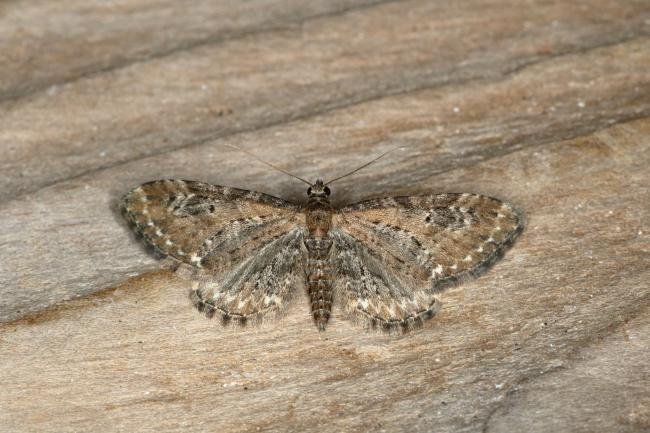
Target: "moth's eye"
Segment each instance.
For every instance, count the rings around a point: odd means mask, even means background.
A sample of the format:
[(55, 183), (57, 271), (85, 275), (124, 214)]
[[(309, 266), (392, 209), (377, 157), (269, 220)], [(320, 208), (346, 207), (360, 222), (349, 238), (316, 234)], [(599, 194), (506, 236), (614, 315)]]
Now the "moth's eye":
[(324, 193), (328, 196), (329, 196), (331, 192), (329, 188), (330, 187), (325, 186), (324, 189)]
[(312, 191), (312, 189), (310, 186), (307, 191), (307, 195), (311, 195)]

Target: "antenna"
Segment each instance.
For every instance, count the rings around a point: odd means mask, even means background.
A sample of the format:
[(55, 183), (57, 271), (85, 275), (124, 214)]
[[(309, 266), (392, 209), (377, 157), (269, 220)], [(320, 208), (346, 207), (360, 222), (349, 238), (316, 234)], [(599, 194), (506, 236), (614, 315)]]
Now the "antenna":
[(355, 169), (343, 175), (328, 181), (324, 185), (328, 185), (343, 178), (353, 174), (368, 166), (382, 158), (387, 155), (395, 151), (404, 149), (409, 146), (400, 146), (389, 150), (383, 153), (377, 157)]
[(257, 156), (250, 152), (244, 149), (234, 145), (225, 143), (223, 145), (242, 152), (250, 156), (260, 162), (270, 167), (287, 175), (297, 179), (311, 186), (313, 184), (305, 180), (276, 166), (268, 162), (263, 160)]

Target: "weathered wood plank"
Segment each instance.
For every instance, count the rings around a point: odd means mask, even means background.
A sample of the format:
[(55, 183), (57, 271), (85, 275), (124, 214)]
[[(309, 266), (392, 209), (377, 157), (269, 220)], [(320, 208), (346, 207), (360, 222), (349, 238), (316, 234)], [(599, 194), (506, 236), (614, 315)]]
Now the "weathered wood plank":
[(383, 2), (376, 0), (337, 0), (304, 2), (292, 0), (256, 0), (243, 2), (234, 0), (194, 1), (190, 5), (170, 0), (150, 0), (134, 2), (129, 0), (109, 1), (49, 0), (28, 2), (5, 1), (0, 6), (0, 100), (21, 98), (27, 94), (135, 63), (163, 57), (204, 45), (217, 44), (229, 39), (241, 38), (248, 34), (300, 25), (302, 21), (339, 14)]
[(566, 363), (559, 364), (552, 374), (546, 374), (512, 389), (501, 405), (485, 423), (485, 432), (503, 432), (512, 431), (514, 425), (524, 427), (529, 432), (568, 431), (640, 432), (650, 430), (650, 373), (648, 349), (650, 345), (650, 310), (645, 310), (634, 319), (622, 325), (597, 344), (579, 351)]
[[(328, 431), (489, 432), (532, 431), (638, 432), (650, 429), (650, 358), (647, 351), (650, 304), (650, 119), (650, 4), (646, 1), (434, 1), (373, 1), (295, 2), (291, 0), (193, 2), (193, 8), (167, 1), (57, 2), (5, 2), (0, 5), (0, 100), (0, 297), (0, 431)], [(512, 251), (485, 276), (444, 293), (442, 313), (421, 330), (404, 337), (367, 333), (342, 319), (336, 310), (328, 332), (320, 335), (311, 324), (305, 295), (298, 296), (284, 320), (258, 328), (228, 330), (196, 313), (187, 297), (188, 284), (163, 271), (132, 239), (114, 207), (119, 196), (139, 182), (164, 177), (191, 178), (258, 190), (299, 201), (304, 198), (304, 186), (224, 146), (231, 142), (306, 178), (336, 176), (397, 145), (410, 147), (333, 186), (336, 204), (375, 196), (440, 191), (474, 191), (508, 199), (526, 211), (528, 227)]]
[[(526, 147), (566, 138), (630, 117), (650, 112), (650, 94), (641, 90), (650, 87), (650, 75), (646, 67), (650, 60), (646, 39), (548, 61), (522, 70), (501, 80), (426, 90), (369, 102), (290, 124), (229, 137), (227, 141), (218, 140), (100, 171), (38, 191), (0, 206), (5, 221), (0, 231), (1, 261), (7, 272), (0, 272), (0, 320), (8, 320), (63, 300), (102, 289), (152, 263), (135, 245), (129, 244), (120, 218), (111, 213), (115, 201), (127, 190), (143, 181), (168, 177), (190, 178), (262, 191), (298, 200), (304, 197), (303, 186), (242, 155), (226, 150), (221, 144), (226, 142), (256, 150), (259, 155), (307, 178), (332, 177), (363, 162), (380, 151), (399, 144), (413, 147), (402, 156), (382, 161), (363, 176), (342, 181), (332, 198), (336, 202), (353, 201), (379, 194), (392, 195), (441, 190), (439, 179), (445, 172)], [(481, 193), (509, 195), (508, 189)], [(351, 188), (362, 180), (363, 187)], [(470, 185), (474, 191), (482, 185)]]
[[(313, 19), (295, 27), (250, 34), (178, 52), (171, 56), (155, 58), (78, 80), (0, 105), (0, 150), (4, 157), (0, 165), (0, 196), (4, 199), (94, 170), (238, 132), (257, 129), (395, 93), (481, 79), (501, 79), (502, 75), (541, 61), (648, 36), (646, 20), (650, 18), (647, 2), (621, 2), (612, 0), (592, 2), (541, 1), (530, 3), (468, 1), (449, 6), (449, 2), (411, 1), (380, 4), (344, 14)], [(119, 52), (132, 38), (127, 30), (98, 53)], [(69, 75), (65, 60), (78, 53), (63, 56), (57, 64)], [(180, 23), (170, 26), (171, 31), (194, 27)], [(91, 16), (106, 8), (90, 9)], [(199, 12), (188, 19), (201, 20)], [(29, 63), (19, 66), (31, 71)], [(54, 77), (58, 68), (48, 72)]]
[[(643, 350), (650, 292), (648, 208), (648, 177), (650, 122), (642, 120), (617, 126), (586, 137), (518, 151), (428, 178), (441, 189), (489, 191), (510, 198), (528, 212), (529, 226), (515, 247), (488, 275), (443, 294), (444, 310), (425, 329), (401, 338), (362, 332), (336, 316), (326, 334), (319, 334), (310, 322), (304, 298), (299, 298), (279, 325), (243, 330), (223, 329), (192, 310), (183, 283), (165, 272), (149, 273), (101, 294), (76, 300), (50, 312), (1, 325), (0, 370), (4, 386), (0, 398), (0, 422), (10, 431), (202, 431), (207, 428), (222, 431), (368, 431), (521, 431), (528, 428), (528, 419), (509, 410), (536, 410), (552, 419), (556, 415), (539, 388), (564, 375), (569, 379), (591, 368), (605, 368), (615, 361), (608, 352), (632, 343), (631, 357), (622, 363), (642, 370), (607, 373), (606, 377), (647, 378), (647, 351)], [(607, 395), (600, 399), (611, 419), (603, 425), (599, 417), (584, 418), (584, 431), (641, 431), (648, 388), (625, 383), (606, 391), (642, 399), (609, 406)], [(618, 329), (628, 332), (631, 340), (599, 338)], [(577, 352), (595, 343), (600, 346), (584, 353), (591, 361), (575, 362)], [(523, 400), (513, 397), (513, 391), (525, 395)]]

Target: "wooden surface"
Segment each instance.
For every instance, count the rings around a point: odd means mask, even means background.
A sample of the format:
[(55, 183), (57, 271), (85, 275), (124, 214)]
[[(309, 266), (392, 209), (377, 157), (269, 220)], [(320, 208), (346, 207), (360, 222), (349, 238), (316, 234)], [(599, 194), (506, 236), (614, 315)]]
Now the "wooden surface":
[[(11, 1), (0, 4), (0, 368), (0, 431), (262, 431), (637, 432), (650, 428), (650, 1), (465, 1), (256, 1), (180, 2), (122, 1)], [(126, 190), (146, 180), (176, 176), (245, 188), (301, 201), (305, 186), (223, 146), (226, 142), (240, 146), (279, 166), (311, 179), (335, 176), (396, 145), (410, 146), (333, 186), (335, 203), (379, 196), (442, 191), (472, 191), (508, 199), (525, 211), (528, 227), (512, 250), (485, 276), (443, 293), (441, 314), (421, 330), (405, 336), (366, 333), (336, 315), (324, 335), (310, 323), (306, 297), (301, 294), (282, 321), (244, 330), (224, 329), (192, 309), (184, 282), (166, 272), (133, 240), (116, 210), (116, 202)]]

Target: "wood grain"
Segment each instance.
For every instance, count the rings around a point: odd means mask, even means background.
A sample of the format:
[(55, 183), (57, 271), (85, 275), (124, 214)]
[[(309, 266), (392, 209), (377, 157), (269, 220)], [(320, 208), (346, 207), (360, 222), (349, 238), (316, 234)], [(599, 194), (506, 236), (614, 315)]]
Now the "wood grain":
[[(650, 71), (650, 8), (646, 1), (516, 2), (328, 2), (199, 2), (183, 15), (175, 2), (7, 2), (0, 6), (0, 213), (0, 431), (465, 431), (469, 432), (546, 431), (635, 432), (650, 429), (649, 315), (650, 309)], [(399, 337), (363, 332), (336, 314), (326, 333), (319, 334), (309, 321), (307, 297), (302, 293), (282, 321), (244, 330), (224, 329), (192, 309), (186, 284), (163, 270), (131, 237), (115, 207), (119, 196), (140, 182), (175, 176), (256, 190), (294, 200), (305, 199), (303, 185), (223, 146), (235, 144), (305, 178), (334, 177), (397, 145), (407, 148), (332, 186), (336, 204), (385, 195), (470, 191), (508, 199), (526, 212), (528, 228), (505, 258), (483, 277), (445, 292), (441, 313), (420, 331)]]
[[(389, 95), (452, 84), (465, 85), (482, 80), (498, 80), (525, 67), (566, 56), (585, 54), (605, 46), (617, 47), (627, 41), (647, 42), (649, 9), (645, 1), (553, 2), (521, 3), (500, 0), (487, 5), (477, 0), (450, 7), (447, 2), (413, 0), (405, 2), (388, 2), (299, 22), (286, 29), (275, 29), (229, 38), (132, 63), (116, 61), (116, 67), (80, 77), (68, 69), (87, 53), (73, 48), (61, 54), (59, 61), (46, 65), (47, 73), (63, 75), (51, 87), (0, 103), (0, 142), (8, 149), (0, 166), (0, 196), (29, 192), (56, 182), (138, 158), (186, 147), (238, 132), (259, 129)], [(11, 70), (11, 77), (23, 77), (41, 69), (14, 52), (19, 44), (5, 45), (7, 64), (0, 69)], [(125, 29), (123, 39), (105, 43), (113, 48), (99, 50), (90, 59), (115, 51), (124, 52), (124, 46), (145, 44)], [(193, 38), (190, 25), (170, 25), (168, 39), (184, 40)], [(584, 70), (568, 68), (565, 83), (589, 84), (578, 76)], [(117, 11), (106, 20), (125, 25), (139, 14), (121, 18)], [(38, 15), (29, 26), (38, 29), (49, 17)], [(70, 26), (63, 22), (56, 28), (67, 37)], [(80, 40), (103, 39), (94, 33), (80, 36)], [(604, 99), (601, 103), (614, 107), (619, 105)], [(606, 62), (609, 68), (621, 62)], [(204, 19), (199, 11), (195, 21)], [(19, 66), (11, 66), (15, 56)], [(212, 14), (220, 17), (218, 7)], [(576, 86), (564, 86), (578, 92)], [(38, 153), (42, 158), (29, 158)]]

